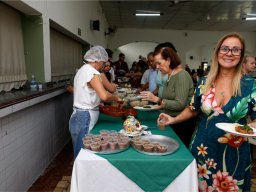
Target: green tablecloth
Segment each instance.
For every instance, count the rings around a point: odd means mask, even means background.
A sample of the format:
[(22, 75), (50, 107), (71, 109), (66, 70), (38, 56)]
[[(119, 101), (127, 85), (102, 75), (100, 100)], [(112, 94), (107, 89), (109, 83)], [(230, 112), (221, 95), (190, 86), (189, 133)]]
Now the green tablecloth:
[[(184, 145), (172, 130), (169, 126), (163, 131), (158, 129), (156, 120), (159, 113), (156, 111), (151, 111), (149, 112), (139, 112), (137, 118), (141, 123), (141, 124), (149, 126), (149, 130), (152, 134), (168, 136), (178, 141), (180, 145), (179, 149), (175, 153), (163, 156), (151, 156), (140, 153), (135, 150), (131, 147), (127, 150), (123, 152), (115, 154), (103, 155), (99, 155), (106, 159), (113, 165), (145, 191), (163, 191), (184, 169), (193, 161), (193, 157), (186, 147)], [(114, 130), (118, 130), (118, 131), (122, 129), (123, 119), (116, 117), (111, 117), (100, 113), (99, 121), (91, 133), (98, 133), (100, 129)]]

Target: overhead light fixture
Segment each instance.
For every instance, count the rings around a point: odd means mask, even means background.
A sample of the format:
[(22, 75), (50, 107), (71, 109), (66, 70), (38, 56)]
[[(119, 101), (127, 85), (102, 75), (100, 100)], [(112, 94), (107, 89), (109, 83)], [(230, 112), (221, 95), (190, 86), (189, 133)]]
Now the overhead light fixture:
[(256, 18), (256, 14), (251, 14), (249, 13), (245, 15), (250, 16), (255, 16)]
[(135, 16), (161, 16), (161, 13), (135, 13)]
[(246, 20), (256, 20), (256, 17), (246, 17), (248, 18), (243, 18)]
[(137, 10), (135, 14), (133, 15), (138, 16), (160, 16), (164, 14), (158, 11), (153, 11), (141, 10)]
[(250, 13), (245, 14), (242, 18), (242, 19), (247, 20), (256, 20), (256, 14)]

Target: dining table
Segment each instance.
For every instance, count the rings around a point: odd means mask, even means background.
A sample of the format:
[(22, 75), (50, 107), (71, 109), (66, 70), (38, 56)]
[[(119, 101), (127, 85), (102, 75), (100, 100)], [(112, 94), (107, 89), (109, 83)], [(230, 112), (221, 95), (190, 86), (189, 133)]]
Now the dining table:
[[(139, 152), (130, 146), (125, 150), (118, 153), (103, 154), (92, 152), (86, 149), (81, 149), (77, 157), (74, 162), (73, 166), (70, 191), (73, 192), (99, 192), (105, 191), (108, 192), (137, 192), (144, 191), (153, 192), (164, 191), (187, 192), (194, 192), (198, 191), (198, 182), (196, 162), (194, 158), (190, 152), (174, 132), (169, 125), (164, 130), (160, 130), (157, 125), (157, 118), (160, 111), (154, 110), (152, 111), (138, 111), (136, 118), (143, 125), (147, 126), (149, 128), (143, 133), (150, 135), (157, 135), (166, 136), (173, 139), (178, 142), (179, 146), (177, 150), (172, 153), (165, 155), (150, 155)], [(104, 114), (100, 114), (99, 119), (97, 123), (91, 132), (93, 134), (99, 134), (99, 130), (114, 130), (119, 131), (123, 129), (123, 123), (125, 119), (121, 117), (112, 117)]]

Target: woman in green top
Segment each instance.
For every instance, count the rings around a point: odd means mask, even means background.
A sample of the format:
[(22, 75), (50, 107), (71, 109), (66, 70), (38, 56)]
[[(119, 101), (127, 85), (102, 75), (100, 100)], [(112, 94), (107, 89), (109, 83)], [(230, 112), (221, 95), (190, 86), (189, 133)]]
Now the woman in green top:
[[(156, 96), (150, 92), (144, 91), (140, 93), (143, 99), (153, 102), (158, 104), (163, 111), (163, 112), (168, 114), (172, 116), (176, 116), (187, 107), (192, 97), (194, 89), (193, 82), (190, 75), (186, 71), (182, 69), (181, 61), (177, 53), (170, 48), (165, 47), (163, 48), (159, 48), (154, 51), (154, 61), (156, 64), (157, 68), (163, 75), (167, 74), (168, 78), (165, 85), (164, 84), (163, 92), (161, 97)], [(194, 130), (195, 124), (195, 120), (193, 119), (178, 124), (172, 125), (172, 128), (184, 143), (188, 147)]]

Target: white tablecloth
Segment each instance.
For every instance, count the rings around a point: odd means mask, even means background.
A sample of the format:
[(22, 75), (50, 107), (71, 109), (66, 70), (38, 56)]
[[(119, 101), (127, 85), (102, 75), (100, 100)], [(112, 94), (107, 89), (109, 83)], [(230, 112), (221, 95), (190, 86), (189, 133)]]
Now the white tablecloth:
[[(71, 183), (71, 192), (134, 192), (138, 192), (143, 191), (137, 184), (132, 181), (105, 159), (95, 154), (86, 151), (82, 149), (76, 159), (73, 166), (72, 176)], [(194, 159), (191, 164), (163, 191), (178, 192), (197, 192), (198, 190), (197, 170), (196, 166), (196, 162)]]

